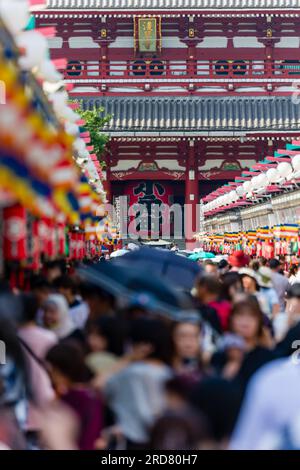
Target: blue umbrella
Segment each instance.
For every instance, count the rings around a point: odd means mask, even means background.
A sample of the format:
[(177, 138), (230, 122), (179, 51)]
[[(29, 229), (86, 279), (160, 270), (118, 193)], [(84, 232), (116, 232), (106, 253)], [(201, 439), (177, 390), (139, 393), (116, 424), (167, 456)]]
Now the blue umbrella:
[(131, 252), (123, 257), (115, 260), (113, 262), (123, 266), (138, 269), (142, 266), (148, 272), (150, 277), (162, 278), (172, 286), (179, 287), (185, 290), (189, 290), (194, 286), (196, 278), (202, 271), (201, 267), (193, 263), (187, 258), (176, 255), (175, 253), (168, 250), (162, 250), (145, 247), (138, 250)]
[(191, 255), (189, 257), (190, 260), (195, 261), (203, 260), (208, 259), (214, 259), (215, 257), (216, 256), (212, 253), (208, 252), (197, 252), (199, 253), (194, 253)]
[(109, 261), (86, 267), (82, 266), (78, 270), (81, 280), (96, 289), (99, 288), (111, 294), (119, 301), (119, 305), (124, 307), (139, 306), (151, 311), (160, 312), (176, 320), (182, 319), (183, 316), (191, 315), (199, 320), (199, 314), (194, 312), (192, 302), (184, 293), (179, 291), (160, 278), (149, 276), (149, 272), (142, 266), (136, 267), (119, 266), (116, 262)]

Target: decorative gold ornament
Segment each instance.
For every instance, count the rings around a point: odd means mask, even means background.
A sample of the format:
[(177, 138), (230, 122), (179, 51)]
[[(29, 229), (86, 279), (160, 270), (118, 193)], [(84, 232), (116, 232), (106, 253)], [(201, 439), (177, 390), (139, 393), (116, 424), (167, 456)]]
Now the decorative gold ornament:
[(267, 31), (267, 36), (268, 38), (272, 38), (273, 36), (273, 32), (271, 28), (268, 28)]
[(195, 38), (195, 29), (193, 28), (189, 28), (188, 34), (189, 38)]
[(108, 29), (105, 28), (101, 29), (101, 38), (107, 38), (107, 30)]

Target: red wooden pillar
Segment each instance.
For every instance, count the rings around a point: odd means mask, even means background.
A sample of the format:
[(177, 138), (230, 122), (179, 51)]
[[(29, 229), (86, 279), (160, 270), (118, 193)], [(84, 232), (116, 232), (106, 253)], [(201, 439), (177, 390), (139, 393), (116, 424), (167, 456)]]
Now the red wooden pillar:
[(274, 64), (273, 59), (274, 49), (271, 41), (268, 41), (265, 51), (266, 51), (266, 74), (268, 78), (272, 78), (274, 74)]
[(197, 243), (195, 241), (192, 236), (199, 231), (200, 213), (199, 191), (198, 176), (198, 162), (196, 156), (195, 141), (191, 140), (188, 144), (188, 148), (186, 168), (185, 193), (185, 227), (186, 249), (193, 249)]
[(102, 42), (100, 52), (101, 50), (101, 62), (100, 60), (101, 68), (101, 78), (105, 78), (109, 76), (109, 69), (108, 50), (108, 46), (106, 42)]
[(197, 74), (197, 64), (196, 55), (197, 51), (195, 45), (192, 43), (190, 43), (188, 49), (188, 66), (187, 68), (189, 77), (190, 77), (194, 78)]

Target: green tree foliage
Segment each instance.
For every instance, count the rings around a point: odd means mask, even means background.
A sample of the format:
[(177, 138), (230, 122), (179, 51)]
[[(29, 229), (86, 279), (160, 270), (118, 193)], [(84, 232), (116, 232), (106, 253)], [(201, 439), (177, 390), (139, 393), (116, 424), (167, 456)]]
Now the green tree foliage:
[(87, 110), (83, 109), (82, 105), (79, 101), (80, 107), (76, 111), (82, 118), (85, 122), (84, 128), (89, 131), (91, 139), (91, 143), (94, 147), (94, 153), (96, 154), (99, 161), (104, 168), (105, 164), (102, 160), (102, 156), (105, 150), (105, 148), (109, 140), (109, 136), (102, 131), (104, 127), (110, 120), (112, 116), (103, 116), (104, 109), (95, 107), (91, 110)]

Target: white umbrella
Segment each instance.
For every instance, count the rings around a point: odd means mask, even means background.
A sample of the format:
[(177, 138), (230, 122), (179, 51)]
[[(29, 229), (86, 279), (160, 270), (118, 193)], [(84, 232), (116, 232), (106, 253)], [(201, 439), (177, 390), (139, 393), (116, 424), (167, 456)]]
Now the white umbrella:
[(133, 243), (129, 243), (128, 246), (128, 250), (131, 251), (138, 250), (140, 247), (137, 245)]
[(110, 258), (115, 258), (123, 256), (127, 254), (128, 252), (129, 251), (125, 249), (121, 249), (116, 251), (115, 250), (112, 254), (111, 252)]

